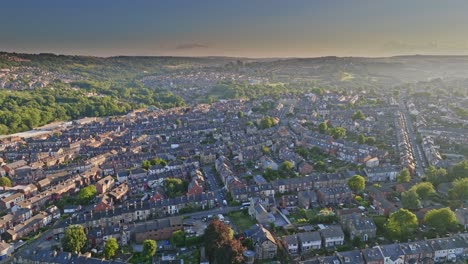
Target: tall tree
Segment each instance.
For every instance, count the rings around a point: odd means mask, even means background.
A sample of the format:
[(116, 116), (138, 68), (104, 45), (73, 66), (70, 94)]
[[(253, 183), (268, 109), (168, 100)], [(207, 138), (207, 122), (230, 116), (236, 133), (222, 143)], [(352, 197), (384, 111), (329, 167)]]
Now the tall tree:
[(173, 232), (170, 239), (171, 244), (175, 245), (179, 247), (183, 246), (185, 243), (185, 234), (183, 230), (178, 230), (174, 232)]
[(411, 180), (411, 176), (409, 170), (406, 168), (405, 168), (401, 170), (397, 177), (397, 181), (401, 183), (405, 183), (410, 181)]
[(447, 207), (448, 208), (435, 209), (431, 210), (426, 213), (424, 217), (424, 221), (428, 227), (434, 228), (435, 231), (440, 234), (445, 234), (446, 231), (453, 231), (457, 229), (458, 222), (455, 214), (451, 209)]
[(8, 177), (4, 176), (0, 177), (0, 186), (5, 187), (10, 187), (12, 186), (12, 182), (11, 181)]
[(104, 254), (106, 259), (110, 259), (114, 257), (117, 250), (118, 250), (119, 246), (116, 239), (114, 238), (109, 238), (105, 244), (104, 249)]
[(231, 242), (233, 239), (233, 232), (231, 228), (224, 223), (216, 219), (209, 224), (205, 230), (204, 240), (206, 252), (211, 262), (213, 262), (225, 256), (224, 263), (232, 263), (233, 259), (229, 259), (229, 254), (226, 253), (228, 249), (226, 248), (232, 246), (237, 246)]
[(402, 198), (401, 201), (404, 208), (413, 210), (415, 209), (419, 209), (419, 208), (421, 205), (418, 194), (417, 194), (416, 190), (411, 189), (407, 191), (402, 193), (401, 198)]
[(464, 178), (462, 179), (458, 179), (453, 182), (452, 187), (449, 191), (450, 197), (453, 199), (460, 200), (464, 201), (464, 200), (468, 199), (468, 178)]
[(467, 178), (468, 176), (468, 160), (464, 160), (453, 166), (450, 172), (450, 175), (452, 179), (463, 178)]
[(399, 209), (399, 210), (391, 214), (385, 226), (387, 231), (391, 238), (400, 241), (404, 241), (411, 237), (418, 225), (417, 218), (415, 214), (406, 209)]
[(155, 240), (152, 240), (148, 239), (144, 241), (143, 246), (143, 254), (148, 257), (152, 257), (156, 254), (157, 248), (157, 244)]
[(90, 185), (88, 186), (83, 188), (78, 192), (77, 197), (80, 203), (86, 204), (90, 202), (96, 197), (97, 191), (96, 187), (94, 185)]
[(323, 122), (319, 124), (318, 128), (320, 133), (325, 134), (327, 133), (328, 129), (328, 124), (325, 122)]
[(343, 138), (346, 136), (346, 129), (342, 127), (337, 127), (332, 129), (331, 130), (331, 135), (334, 139), (338, 139)]
[(425, 173), (429, 181), (435, 186), (439, 185), (441, 183), (449, 181), (449, 179), (447, 176), (447, 171), (443, 168), (436, 169), (433, 165), (430, 165), (425, 171)]
[(353, 175), (348, 181), (348, 185), (351, 190), (356, 193), (358, 193), (364, 190), (365, 186), (365, 182), (366, 182), (365, 178), (359, 175)]
[(227, 243), (222, 245), (222, 246), (217, 253), (216, 251), (215, 258), (215, 263), (227, 263), (238, 264), (245, 263), (244, 260), (242, 253), (243, 255), (244, 248), (238, 239), (232, 239)]
[(411, 190), (412, 190), (416, 191), (419, 197), (424, 200), (430, 197), (430, 195), (431, 195), (435, 193), (435, 190), (431, 182), (420, 182), (412, 187)]
[(80, 252), (84, 247), (86, 243), (86, 235), (82, 226), (78, 225), (72, 225), (74, 226), (69, 226), (66, 230), (65, 235), (62, 241), (63, 250), (68, 252), (75, 253), (80, 253)]
[(359, 110), (355, 112), (352, 117), (353, 120), (363, 120), (365, 119), (365, 115), (362, 113), (363, 112)]
[(289, 161), (285, 161), (281, 164), (280, 169), (283, 170), (292, 170), (294, 167), (293, 163)]

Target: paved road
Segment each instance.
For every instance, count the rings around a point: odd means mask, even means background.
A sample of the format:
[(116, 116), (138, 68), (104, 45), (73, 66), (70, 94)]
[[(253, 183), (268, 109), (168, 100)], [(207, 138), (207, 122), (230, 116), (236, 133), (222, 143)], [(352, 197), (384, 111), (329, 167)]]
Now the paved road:
[(218, 178), (215, 171), (213, 170), (212, 166), (204, 166), (202, 169), (205, 175), (205, 179), (209, 190), (215, 193), (215, 197), (220, 205), (222, 205), (222, 201), (224, 200), (226, 196), (226, 192), (224, 188), (221, 187), (221, 183), (219, 183)]
[(407, 131), (411, 145), (416, 162), (416, 169), (417, 173), (421, 176), (425, 174), (424, 173), (422, 155), (419, 151), (418, 145), (416, 141), (416, 135), (413, 129), (413, 124), (405, 104), (401, 99), (399, 105), (404, 116), (406, 124), (407, 130)]

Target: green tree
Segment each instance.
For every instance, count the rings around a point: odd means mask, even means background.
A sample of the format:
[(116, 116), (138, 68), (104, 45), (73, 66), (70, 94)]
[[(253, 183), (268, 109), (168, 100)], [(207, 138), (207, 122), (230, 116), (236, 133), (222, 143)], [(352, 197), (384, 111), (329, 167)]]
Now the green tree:
[(332, 129), (331, 130), (331, 136), (335, 139), (340, 139), (345, 137), (346, 135), (346, 129), (342, 127), (337, 127)]
[(441, 183), (449, 181), (449, 179), (447, 176), (447, 171), (443, 168), (436, 169), (433, 165), (430, 165), (425, 171), (425, 173), (429, 181), (435, 186), (439, 185)]
[(252, 239), (250, 238), (245, 238), (246, 239), (242, 240), (242, 243), (241, 241), (243, 247), (245, 247), (250, 250), (254, 250), (254, 244)]
[(10, 187), (12, 186), (12, 182), (11, 181), (8, 177), (4, 176), (0, 177), (0, 186), (5, 187)]
[(157, 249), (157, 244), (155, 240), (152, 240), (148, 239), (143, 242), (143, 254), (149, 258), (149, 257), (153, 257), (156, 253)]
[(359, 110), (355, 112), (352, 117), (353, 120), (363, 120), (365, 119), (365, 115)]
[(374, 137), (366, 137), (365, 142), (365, 144), (370, 145), (374, 145), (376, 142), (376, 138)]
[(81, 251), (84, 247), (87, 239), (83, 227), (79, 225), (74, 225), (68, 227), (65, 232), (65, 235), (62, 241), (62, 246), (64, 251), (74, 253), (80, 253)]
[(385, 226), (387, 232), (393, 240), (405, 241), (412, 236), (414, 232), (418, 225), (417, 219), (416, 215), (406, 209), (401, 209), (391, 214)]
[(262, 153), (265, 154), (269, 154), (270, 153), (270, 149), (266, 146), (262, 146), (261, 149)]
[(288, 161), (284, 161), (280, 166), (280, 169), (285, 170), (290, 170), (294, 169), (294, 166), (292, 162)]
[(151, 162), (147, 160), (143, 160), (145, 161), (142, 161), (142, 168), (146, 170), (148, 170), (151, 166)]
[(280, 175), (279, 176), (279, 172), (268, 167), (265, 171), (264, 170), (263, 177), (268, 181), (272, 181), (278, 179)]
[(285, 178), (295, 177), (296, 175), (296, 174), (293, 169), (294, 169), (294, 166), (292, 162), (288, 161), (284, 161), (279, 167), (279, 171), (278, 172), (280, 177)]
[(359, 134), (358, 137), (358, 141), (356, 141), (360, 144), (365, 144), (366, 142), (366, 138), (363, 134)]
[(178, 178), (166, 178), (163, 184), (165, 190), (167, 195), (172, 198), (184, 195), (187, 191), (188, 187), (188, 183)]
[(457, 229), (458, 222), (455, 214), (451, 209), (447, 207), (447, 208), (436, 209), (430, 210), (426, 213), (424, 217), (424, 221), (428, 227), (433, 228), (437, 233), (441, 234), (445, 234), (446, 231), (453, 231)]
[(159, 158), (153, 158), (155, 159), (151, 159), (150, 162), (151, 165), (156, 165), (167, 166), (168, 162), (163, 159)]
[(119, 246), (116, 239), (114, 238), (109, 238), (105, 244), (103, 252), (106, 259), (110, 259), (114, 257), (117, 250), (118, 250)]
[(238, 111), (237, 115), (239, 119), (244, 117), (244, 112), (240, 111)]
[(429, 198), (430, 196), (431, 195), (435, 193), (435, 190), (431, 182), (420, 182), (412, 187), (411, 190), (412, 190), (416, 191), (419, 197), (424, 200)]
[(181, 247), (185, 245), (185, 240), (186, 236), (184, 231), (182, 230), (178, 230), (174, 232), (173, 232), (170, 239), (171, 244), (176, 245), (176, 246)]
[(78, 192), (77, 197), (79, 203), (87, 204), (91, 202), (96, 196), (97, 192), (96, 188), (94, 185), (90, 185), (88, 186), (83, 188)]
[(266, 129), (271, 127), (275, 125), (276, 125), (277, 121), (273, 118), (268, 116), (266, 116), (262, 118), (260, 122), (260, 128), (262, 129)]
[(452, 187), (449, 191), (449, 194), (451, 198), (456, 200), (460, 200), (464, 201), (464, 200), (468, 199), (468, 178), (464, 178), (462, 179), (458, 179), (453, 182)]
[(467, 178), (468, 176), (468, 160), (464, 160), (453, 166), (450, 172), (450, 175), (452, 179), (465, 178)]
[(411, 189), (407, 191), (402, 193), (401, 197), (401, 201), (404, 208), (413, 210), (418, 209), (420, 208), (421, 204), (419, 197), (416, 191), (417, 190)]
[(318, 125), (319, 132), (323, 134), (327, 134), (328, 130), (328, 124), (325, 122), (323, 122)]
[(364, 190), (366, 181), (365, 178), (359, 175), (353, 175), (348, 181), (348, 185), (351, 190), (356, 193), (358, 193)]
[(397, 181), (400, 183), (405, 183), (410, 181), (411, 180), (411, 176), (409, 170), (407, 168), (403, 168), (397, 176)]

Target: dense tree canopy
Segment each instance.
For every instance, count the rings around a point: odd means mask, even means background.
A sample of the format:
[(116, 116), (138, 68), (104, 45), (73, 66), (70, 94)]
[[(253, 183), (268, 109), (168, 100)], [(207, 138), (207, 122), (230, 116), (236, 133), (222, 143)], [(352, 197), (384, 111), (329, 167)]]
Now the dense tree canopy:
[(265, 154), (269, 154), (270, 153), (270, 149), (266, 146), (262, 146), (261, 149), (262, 153)]
[(262, 129), (266, 129), (271, 127), (277, 124), (277, 120), (275, 118), (267, 116), (264, 116), (260, 121), (259, 127)]
[(84, 247), (86, 243), (87, 239), (86, 235), (82, 226), (78, 225), (73, 225), (75, 226), (70, 226), (66, 229), (64, 238), (63, 238), (62, 242), (63, 250), (68, 252), (75, 253), (80, 253), (81, 251)]
[(416, 191), (417, 190), (411, 189), (407, 191), (402, 193), (401, 196), (401, 201), (404, 208), (413, 210), (418, 209), (420, 208), (421, 204), (419, 197)]
[(363, 112), (359, 110), (355, 112), (352, 117), (353, 120), (363, 120), (365, 119), (365, 115), (362, 113)]
[(178, 231), (173, 232), (170, 239), (171, 244), (176, 246), (181, 247), (185, 245), (185, 232), (182, 230), (176, 230)]
[(330, 135), (335, 139), (340, 139), (345, 137), (346, 135), (346, 129), (342, 127), (331, 128)]
[(110, 259), (114, 257), (119, 247), (119, 246), (116, 239), (114, 238), (110, 238), (106, 241), (103, 252), (106, 259)]
[(231, 228), (222, 222), (216, 219), (211, 222), (206, 229), (204, 237), (205, 242), (205, 246), (206, 252), (211, 262), (222, 263), (243, 263), (243, 259), (242, 255), (243, 251), (243, 247), (238, 240), (233, 239), (233, 232)]
[(155, 255), (157, 250), (157, 244), (155, 240), (152, 240), (148, 239), (143, 242), (143, 254), (148, 257), (151, 257)]
[(323, 122), (319, 124), (318, 127), (320, 133), (325, 134), (326, 134), (329, 128), (328, 129), (328, 125), (327, 122)]
[(0, 177), (0, 186), (5, 187), (10, 187), (12, 186), (12, 182), (11, 181), (8, 177), (4, 176)]
[(450, 196), (452, 199), (461, 200), (463, 201), (468, 199), (468, 178), (464, 178), (462, 179), (458, 179), (453, 182), (453, 186), (452, 187), (449, 191)]
[(443, 168), (437, 168), (431, 165), (425, 170), (425, 171), (428, 181), (429, 181), (435, 186), (439, 185), (441, 183), (450, 181), (449, 180), (449, 178), (447, 176), (447, 171)]
[(168, 162), (160, 158), (153, 158), (155, 159), (148, 160), (144, 160), (142, 163), (142, 168), (148, 170), (151, 166), (156, 165), (166, 166)]
[(391, 214), (385, 226), (387, 232), (392, 239), (401, 241), (405, 241), (412, 236), (414, 232), (418, 225), (417, 218), (415, 214), (405, 209), (399, 209), (399, 210)]
[(449, 208), (442, 208), (440, 209), (434, 209), (427, 212), (424, 217), (424, 221), (428, 227), (433, 228), (437, 233), (441, 234), (445, 234), (446, 231), (453, 231), (457, 229), (458, 222), (456, 218), (455, 213)]
[(420, 182), (412, 187), (411, 190), (417, 191), (416, 192), (420, 198), (424, 200), (429, 198), (431, 196), (429, 195), (435, 194), (435, 190), (431, 182)]
[(81, 204), (87, 204), (91, 202), (96, 196), (97, 192), (96, 188), (94, 185), (90, 185), (81, 189), (80, 190), (77, 195), (77, 202)]
[(353, 175), (348, 181), (348, 185), (351, 190), (356, 193), (358, 193), (364, 190), (366, 181), (365, 178), (359, 175)]
[(133, 108), (137, 108), (137, 104), (124, 102), (110, 96), (94, 97), (90, 97), (86, 96), (86, 92), (81, 90), (74, 90), (67, 88), (67, 84), (57, 81), (50, 85), (55, 89), (43, 89), (31, 91), (13, 91), (7, 92), (0, 90), (0, 129), (0, 134), (10, 133), (27, 130), (49, 123), (56, 120), (66, 120), (89, 116), (103, 116), (124, 114)]
[(411, 176), (409, 170), (406, 168), (404, 168), (404, 169), (400, 171), (400, 172), (397, 176), (397, 181), (401, 183), (405, 183), (410, 181), (411, 180)]
[(464, 178), (468, 178), (468, 160), (464, 160), (453, 166), (450, 171), (450, 175), (452, 179)]
[(182, 180), (183, 179), (175, 178), (166, 178), (163, 184), (165, 190), (167, 195), (172, 198), (184, 195), (187, 192), (188, 184), (187, 182)]
[(166, 90), (158, 89), (150, 89), (137, 80), (128, 81), (119, 75), (107, 76), (100, 80), (95, 76), (98, 72), (93, 71), (91, 79), (66, 83), (56, 79), (44, 88), (24, 91), (8, 91), (0, 88), (0, 134), (7, 134), (31, 129), (54, 121), (76, 119), (83, 117), (108, 116), (124, 114), (133, 109), (147, 105), (165, 108), (185, 105), (184, 101), (179, 97)]
[(318, 132), (324, 134), (332, 136), (335, 139), (340, 139), (346, 137), (346, 129), (342, 127), (333, 127), (326, 122), (323, 122), (318, 125)]
[(365, 135), (361, 134), (358, 135), (358, 141), (356, 141), (360, 144), (374, 145), (376, 142), (376, 138), (374, 137), (366, 137)]

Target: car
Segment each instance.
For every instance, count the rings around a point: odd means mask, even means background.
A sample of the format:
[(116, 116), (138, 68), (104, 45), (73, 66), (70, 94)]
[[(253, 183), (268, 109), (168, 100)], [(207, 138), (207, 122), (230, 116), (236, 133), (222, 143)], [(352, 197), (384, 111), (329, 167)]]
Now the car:
[(52, 238), (54, 237), (50, 236), (45, 239), (45, 240), (49, 241), (53, 239)]

